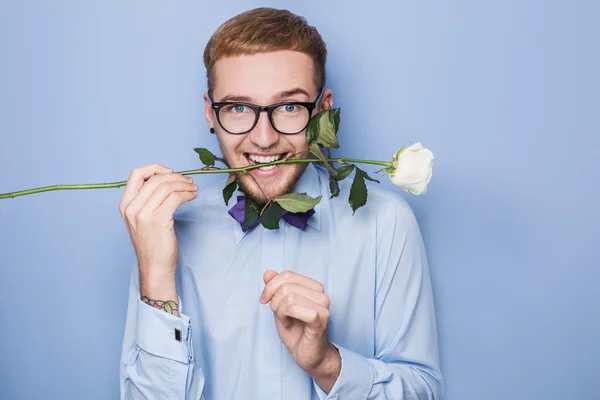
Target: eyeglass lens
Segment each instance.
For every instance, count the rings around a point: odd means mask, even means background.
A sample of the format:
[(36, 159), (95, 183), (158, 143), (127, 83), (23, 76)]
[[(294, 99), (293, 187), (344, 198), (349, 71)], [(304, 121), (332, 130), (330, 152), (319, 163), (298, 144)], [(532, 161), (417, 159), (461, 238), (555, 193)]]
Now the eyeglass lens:
[[(275, 129), (281, 132), (288, 133), (296, 133), (304, 129), (310, 118), (310, 111), (305, 106), (294, 104), (283, 104), (272, 111), (272, 122)], [(256, 112), (251, 108), (242, 104), (230, 104), (219, 109), (219, 117), (221, 125), (228, 131), (234, 133), (241, 133), (250, 130), (254, 125), (256, 118)]]

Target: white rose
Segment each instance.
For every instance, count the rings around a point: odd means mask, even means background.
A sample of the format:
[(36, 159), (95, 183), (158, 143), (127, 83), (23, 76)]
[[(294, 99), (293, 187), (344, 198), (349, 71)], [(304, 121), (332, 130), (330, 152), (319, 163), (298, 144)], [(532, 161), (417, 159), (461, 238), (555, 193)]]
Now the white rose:
[(403, 147), (394, 155), (392, 163), (392, 171), (390, 174), (391, 181), (397, 186), (409, 193), (417, 195), (424, 194), (427, 190), (427, 185), (432, 177), (433, 154), (430, 150), (423, 147), (421, 143), (415, 143), (408, 147)]

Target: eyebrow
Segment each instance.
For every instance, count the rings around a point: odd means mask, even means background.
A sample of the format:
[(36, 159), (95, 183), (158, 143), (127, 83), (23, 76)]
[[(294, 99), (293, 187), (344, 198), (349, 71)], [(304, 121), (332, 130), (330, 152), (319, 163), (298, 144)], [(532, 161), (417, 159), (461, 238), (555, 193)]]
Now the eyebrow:
[(299, 88), (295, 88), (288, 90), (282, 91), (278, 93), (272, 97), (273, 101), (276, 101), (289, 97), (299, 94), (302, 94), (309, 98), (309, 93), (305, 90), (301, 88), (297, 87)]
[[(285, 98), (293, 96), (298, 94), (302, 94), (309, 97), (309, 93), (305, 90), (299, 87), (294, 89), (285, 90), (275, 94), (272, 98), (273, 102), (278, 102)], [(251, 103), (253, 102), (253, 98), (243, 95), (228, 94), (219, 100), (219, 102), (242, 102)]]

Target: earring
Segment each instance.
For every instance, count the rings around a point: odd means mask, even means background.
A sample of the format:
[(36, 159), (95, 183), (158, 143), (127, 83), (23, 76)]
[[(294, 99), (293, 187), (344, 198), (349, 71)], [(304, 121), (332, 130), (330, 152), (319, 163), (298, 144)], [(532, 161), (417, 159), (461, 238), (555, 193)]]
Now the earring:
[(210, 133), (213, 134), (215, 133), (215, 130), (212, 126), (210, 129)]

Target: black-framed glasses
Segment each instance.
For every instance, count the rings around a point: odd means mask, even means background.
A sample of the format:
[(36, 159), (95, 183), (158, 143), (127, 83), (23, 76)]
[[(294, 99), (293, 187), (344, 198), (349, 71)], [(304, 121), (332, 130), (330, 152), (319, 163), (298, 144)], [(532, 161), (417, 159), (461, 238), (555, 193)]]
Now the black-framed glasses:
[(250, 132), (257, 124), (261, 112), (266, 111), (270, 122), (273, 128), (278, 132), (284, 134), (296, 134), (305, 130), (309, 123), (313, 111), (322, 92), (321, 88), (314, 102), (302, 102), (288, 101), (266, 106), (261, 106), (249, 103), (241, 102), (213, 102), (211, 96), (211, 108), (216, 111), (217, 120), (222, 128), (227, 132), (231, 134), (244, 134)]

